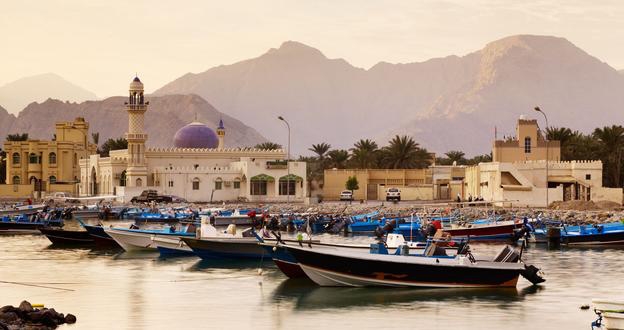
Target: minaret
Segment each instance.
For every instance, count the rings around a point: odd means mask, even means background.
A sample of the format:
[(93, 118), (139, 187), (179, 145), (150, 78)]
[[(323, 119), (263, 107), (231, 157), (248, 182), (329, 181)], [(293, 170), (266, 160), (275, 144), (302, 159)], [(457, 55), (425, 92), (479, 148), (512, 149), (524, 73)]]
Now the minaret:
[(219, 124), (216, 131), (218, 138), (218, 149), (223, 149), (224, 147), (224, 140), (225, 132), (224, 125), (222, 119), (220, 119)]
[(126, 186), (131, 187), (144, 186), (148, 186), (147, 177), (147, 167), (145, 157), (145, 143), (147, 139), (147, 135), (144, 131), (144, 115), (147, 109), (147, 103), (144, 102), (144, 86), (138, 77), (135, 77), (130, 84), (129, 91), (129, 100), (126, 107), (128, 115), (128, 131), (125, 136), (128, 142), (128, 166), (126, 172)]

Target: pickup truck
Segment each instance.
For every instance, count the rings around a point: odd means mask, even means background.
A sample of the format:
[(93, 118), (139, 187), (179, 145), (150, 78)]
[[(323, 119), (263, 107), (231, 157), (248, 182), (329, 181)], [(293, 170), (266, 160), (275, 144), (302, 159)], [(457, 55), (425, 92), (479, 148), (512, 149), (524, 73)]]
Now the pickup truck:
[(172, 201), (172, 197), (170, 196), (159, 195), (157, 191), (155, 190), (145, 190), (138, 196), (136, 196), (132, 198), (130, 202), (133, 203), (149, 203), (153, 201), (157, 203), (171, 203)]

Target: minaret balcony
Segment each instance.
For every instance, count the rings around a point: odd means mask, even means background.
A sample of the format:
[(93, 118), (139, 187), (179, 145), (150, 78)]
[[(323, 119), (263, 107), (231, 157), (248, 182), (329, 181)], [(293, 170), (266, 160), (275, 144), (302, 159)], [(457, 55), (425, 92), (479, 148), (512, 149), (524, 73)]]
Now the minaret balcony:
[(126, 133), (126, 139), (129, 141), (134, 140), (132, 141), (141, 140), (147, 140), (148, 135), (144, 133)]
[(147, 105), (145, 104), (128, 104), (127, 106), (127, 110), (130, 111), (146, 111), (147, 109)]

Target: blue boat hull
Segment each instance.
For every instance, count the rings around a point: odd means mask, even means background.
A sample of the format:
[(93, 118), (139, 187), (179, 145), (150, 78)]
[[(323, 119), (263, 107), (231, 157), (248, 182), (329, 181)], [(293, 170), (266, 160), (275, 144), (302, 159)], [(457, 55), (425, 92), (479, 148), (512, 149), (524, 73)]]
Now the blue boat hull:
[(165, 257), (174, 257), (189, 256), (193, 256), (196, 254), (192, 251), (187, 251), (178, 249), (174, 249), (161, 246), (157, 246), (157, 248), (160, 254), (160, 256)]

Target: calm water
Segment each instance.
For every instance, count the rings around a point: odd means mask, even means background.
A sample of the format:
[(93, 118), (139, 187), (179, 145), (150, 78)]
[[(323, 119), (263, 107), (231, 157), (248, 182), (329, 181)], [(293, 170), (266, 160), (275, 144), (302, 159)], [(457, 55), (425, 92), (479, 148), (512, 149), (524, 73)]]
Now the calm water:
[[(58, 311), (77, 315), (79, 323), (66, 329), (295, 329), (408, 329), (412, 328), (437, 329), (588, 329), (595, 316), (592, 311), (580, 311), (579, 306), (590, 303), (592, 297), (624, 296), (622, 269), (624, 262), (624, 250), (608, 249), (571, 249), (553, 250), (532, 246), (523, 256), (527, 261), (543, 268), (548, 281), (540, 287), (532, 287), (525, 279), (520, 280), (517, 289), (493, 290), (334, 288), (320, 288), (309, 282), (289, 280), (267, 260), (262, 263), (263, 275), (258, 275), (259, 262), (205, 262), (193, 257), (185, 258), (161, 259), (156, 253), (136, 254), (76, 249), (53, 249), (45, 236), (0, 236), (0, 305), (17, 304), (23, 299), (53, 307)], [(499, 247), (473, 244), (474, 255), (493, 255)], [(18, 285), (6, 282), (17, 282), (46, 287)]]

